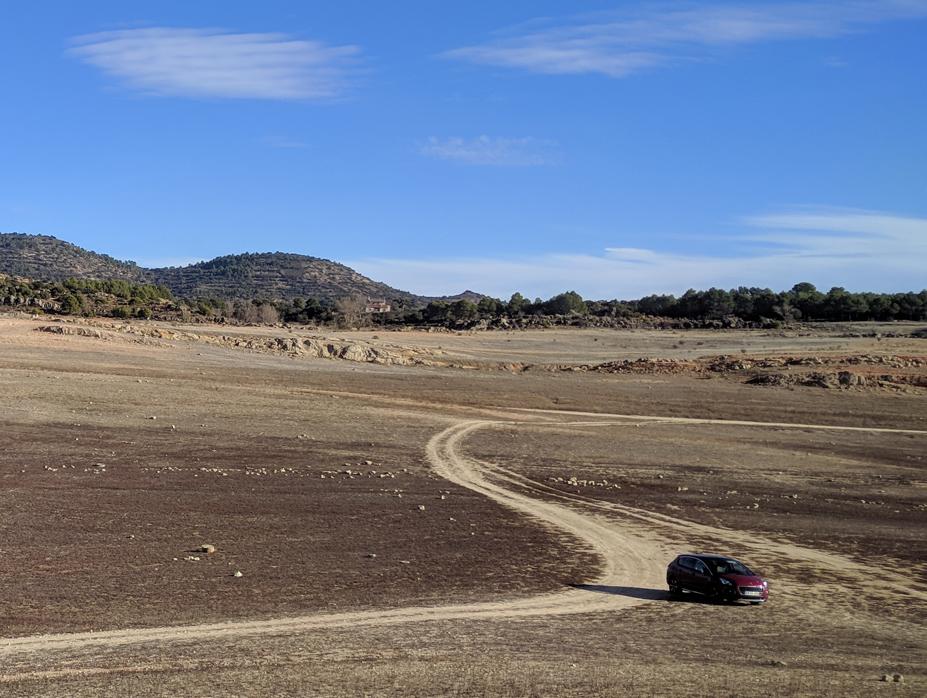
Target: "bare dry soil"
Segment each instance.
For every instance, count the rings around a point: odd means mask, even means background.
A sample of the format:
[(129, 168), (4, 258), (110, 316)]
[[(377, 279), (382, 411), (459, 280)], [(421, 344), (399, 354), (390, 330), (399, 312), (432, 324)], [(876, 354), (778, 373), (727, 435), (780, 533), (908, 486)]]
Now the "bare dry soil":
[[(36, 331), (55, 322), (0, 316), (0, 695), (359, 695), (692, 695), (870, 695), (877, 692), (922, 693), (926, 684), (927, 437), (926, 340), (887, 336), (892, 328), (820, 329), (800, 333), (561, 330), (483, 334), (347, 333), (325, 335), (288, 328), (183, 327), (158, 324), (61, 323), (66, 332)], [(708, 548), (741, 557), (771, 579), (772, 599), (763, 607), (718, 606), (693, 597), (672, 603), (664, 592), (663, 570), (675, 553)], [(798, 357), (787, 371), (877, 369), (908, 377), (903, 383), (749, 384), (752, 367), (720, 371), (690, 370), (722, 356), (771, 364)], [(641, 359), (681, 370), (589, 370)]]

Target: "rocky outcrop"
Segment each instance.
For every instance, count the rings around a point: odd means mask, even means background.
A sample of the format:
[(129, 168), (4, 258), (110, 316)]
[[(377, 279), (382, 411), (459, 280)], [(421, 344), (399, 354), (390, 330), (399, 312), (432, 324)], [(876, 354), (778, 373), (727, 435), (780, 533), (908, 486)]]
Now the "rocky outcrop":
[[(373, 345), (369, 343), (319, 337), (240, 337), (225, 335), (201, 334), (143, 325), (106, 323), (102, 327), (109, 331), (136, 336), (145, 340), (190, 341), (225, 347), (270, 353), (388, 365), (412, 365), (445, 366), (450, 364), (439, 359), (439, 353), (426, 350), (416, 350), (395, 346)], [(100, 328), (68, 323), (58, 323), (35, 328), (39, 331), (62, 335), (71, 335), (96, 338), (105, 338), (112, 336)]]
[(558, 365), (557, 370), (582, 371), (618, 374), (654, 374), (675, 375), (686, 374), (698, 377), (725, 376), (745, 376), (744, 383), (759, 386), (805, 386), (831, 389), (927, 387), (927, 357), (884, 355), (777, 357), (734, 357), (722, 355), (688, 360), (644, 358), (609, 362), (592, 365)]

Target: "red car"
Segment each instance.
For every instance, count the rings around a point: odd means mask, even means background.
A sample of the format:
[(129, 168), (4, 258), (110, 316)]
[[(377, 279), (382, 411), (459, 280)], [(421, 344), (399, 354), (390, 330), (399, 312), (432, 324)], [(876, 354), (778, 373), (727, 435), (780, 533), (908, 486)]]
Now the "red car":
[(740, 561), (729, 557), (712, 554), (682, 554), (672, 561), (667, 568), (667, 583), (671, 595), (679, 597), (685, 591), (701, 594), (723, 602), (748, 601), (752, 604), (761, 604), (769, 599), (769, 582), (757, 574)]

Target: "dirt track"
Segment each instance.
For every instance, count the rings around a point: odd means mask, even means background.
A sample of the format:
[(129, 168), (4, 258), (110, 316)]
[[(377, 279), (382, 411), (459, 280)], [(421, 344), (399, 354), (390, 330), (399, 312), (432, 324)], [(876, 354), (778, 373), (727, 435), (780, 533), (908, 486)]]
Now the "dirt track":
[[(577, 538), (592, 546), (603, 559), (604, 571), (594, 585), (613, 588), (613, 594), (593, 594), (582, 588), (511, 601), (336, 614), (319, 614), (262, 621), (252, 621), (13, 638), (0, 641), (0, 656), (67, 650), (91, 650), (155, 642), (164, 643), (225, 638), (292, 634), (314, 630), (362, 626), (383, 626), (418, 622), (548, 616), (615, 610), (662, 598), (664, 563), (669, 547), (657, 537), (643, 535), (639, 527), (630, 527), (599, 516), (605, 510), (655, 526), (677, 529), (796, 557), (868, 581), (876, 574), (883, 589), (886, 585), (903, 594), (925, 600), (927, 593), (906, 584), (903, 577), (837, 556), (802, 547), (783, 544), (628, 507), (592, 501), (582, 497), (565, 497), (571, 506), (523, 493), (544, 494), (543, 488), (505, 470), (467, 457), (460, 446), (474, 432), (506, 422), (467, 419), (438, 433), (428, 443), (427, 454), (436, 474)], [(839, 426), (677, 418), (586, 413), (600, 420), (616, 420), (627, 426), (637, 426), (642, 422), (721, 424), (875, 432), (927, 433), (922, 431)], [(548, 410), (528, 410), (560, 417), (577, 413)], [(580, 422), (581, 426), (613, 425), (611, 421)], [(17, 675), (0, 675), (0, 681), (17, 680)]]

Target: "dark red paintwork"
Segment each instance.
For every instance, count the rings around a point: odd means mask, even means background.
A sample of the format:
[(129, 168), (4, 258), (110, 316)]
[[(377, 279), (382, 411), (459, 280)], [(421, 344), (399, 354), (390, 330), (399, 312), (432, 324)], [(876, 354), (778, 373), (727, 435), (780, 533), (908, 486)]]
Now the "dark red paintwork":
[(769, 597), (769, 588), (768, 581), (741, 562), (731, 557), (712, 554), (683, 554), (674, 559), (667, 568), (667, 583), (673, 596), (678, 596), (687, 591), (704, 595), (720, 601), (746, 601), (757, 604), (767, 601)]

